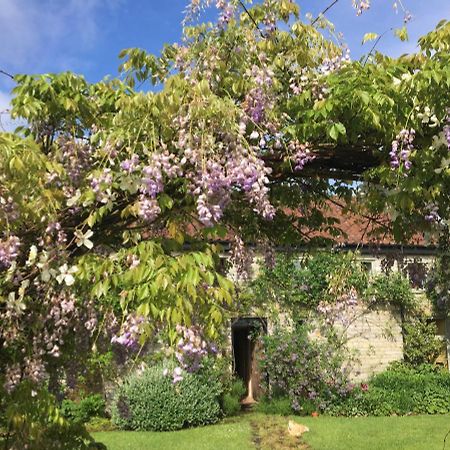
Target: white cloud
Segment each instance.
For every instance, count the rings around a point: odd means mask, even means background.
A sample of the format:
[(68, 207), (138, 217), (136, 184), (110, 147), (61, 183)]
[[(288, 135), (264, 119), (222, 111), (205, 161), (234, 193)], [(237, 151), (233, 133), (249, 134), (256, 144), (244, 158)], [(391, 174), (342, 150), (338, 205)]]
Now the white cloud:
[(122, 0), (2, 0), (0, 10), (0, 29), (3, 38), (0, 55), (0, 65), (12, 72), (29, 70), (31, 66), (36, 69), (32, 72), (38, 72), (43, 63), (68, 56), (69, 52), (93, 46), (101, 31), (99, 20), (115, 10)]

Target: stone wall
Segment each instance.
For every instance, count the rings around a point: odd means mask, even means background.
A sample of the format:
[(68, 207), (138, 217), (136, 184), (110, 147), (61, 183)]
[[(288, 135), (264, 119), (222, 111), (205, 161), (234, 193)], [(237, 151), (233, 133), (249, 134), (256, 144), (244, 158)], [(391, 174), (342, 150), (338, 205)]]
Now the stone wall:
[(347, 329), (346, 334), (348, 340), (347, 347), (354, 353), (355, 357), (354, 369), (352, 374), (355, 379), (360, 380), (364, 380), (374, 373), (382, 372), (391, 362), (403, 359), (403, 341), (400, 310), (390, 307), (384, 307), (377, 310), (368, 311), (362, 306), (358, 306), (352, 314), (352, 319), (350, 324)]

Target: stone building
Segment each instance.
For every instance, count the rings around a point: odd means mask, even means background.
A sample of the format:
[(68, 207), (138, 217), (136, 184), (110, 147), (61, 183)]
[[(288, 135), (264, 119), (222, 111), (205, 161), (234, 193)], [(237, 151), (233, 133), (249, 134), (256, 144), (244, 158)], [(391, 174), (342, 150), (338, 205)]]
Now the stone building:
[[(409, 276), (415, 295), (425, 300), (423, 288), (426, 270), (430, 268), (436, 253), (436, 248), (425, 241), (422, 236), (418, 236), (408, 245), (396, 245), (388, 236), (373, 238), (369, 220), (349, 214), (340, 216), (339, 226), (343, 235), (336, 240), (336, 245), (345, 251), (357, 251), (360, 259), (370, 276), (381, 273), (386, 265), (390, 265), (393, 270), (400, 270)], [(376, 309), (365, 309), (363, 305), (357, 305), (353, 311), (346, 331), (348, 348), (355, 351), (357, 355), (352, 376), (356, 380), (365, 380), (373, 374), (385, 370), (391, 362), (403, 359), (403, 314), (399, 308), (389, 306)], [(247, 387), (248, 395), (244, 402), (251, 402), (258, 397), (260, 377), (257, 361), (259, 348), (248, 338), (256, 327), (270, 333), (271, 324), (266, 317), (250, 316), (237, 318), (231, 323), (231, 343), (233, 351), (234, 371), (244, 382)], [(438, 337), (443, 340), (443, 351), (436, 362), (449, 368), (449, 360), (450, 324), (446, 317), (434, 317), (430, 320), (436, 321)], [(298, 249), (299, 256), (306, 250)], [(332, 212), (336, 215), (336, 209)]]

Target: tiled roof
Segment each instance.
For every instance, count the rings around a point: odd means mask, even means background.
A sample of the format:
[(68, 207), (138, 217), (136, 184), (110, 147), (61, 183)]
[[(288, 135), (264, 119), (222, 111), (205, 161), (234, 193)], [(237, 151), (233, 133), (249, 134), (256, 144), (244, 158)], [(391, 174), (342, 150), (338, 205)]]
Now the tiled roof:
[[(334, 225), (337, 229), (341, 230), (342, 234), (336, 237), (332, 237), (328, 232), (318, 232), (312, 234), (317, 237), (332, 238), (339, 244), (358, 246), (363, 246), (398, 245), (394, 238), (390, 229), (390, 222), (388, 216), (372, 216), (356, 212), (352, 209), (348, 209), (340, 205), (336, 202), (330, 201), (324, 213), (325, 217), (335, 217), (338, 222)], [(431, 245), (425, 241), (423, 234), (417, 234), (408, 242), (403, 245), (426, 247)]]

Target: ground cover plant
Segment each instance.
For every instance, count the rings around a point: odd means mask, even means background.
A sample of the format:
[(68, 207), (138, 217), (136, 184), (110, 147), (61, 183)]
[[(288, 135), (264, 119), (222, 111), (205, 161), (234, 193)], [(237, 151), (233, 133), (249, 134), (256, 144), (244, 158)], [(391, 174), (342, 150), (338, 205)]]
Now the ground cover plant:
[[(202, 24), (201, 11), (212, 2), (194, 0), (188, 6), (181, 43), (166, 46), (157, 56), (140, 49), (123, 50), (120, 76), (93, 84), (72, 73), (15, 76), (11, 116), (23, 119), (24, 125), (14, 133), (0, 133), (0, 367), (0, 399), (6, 431), (5, 448), (46, 447), (50, 427), (53, 446), (85, 448), (90, 440), (81, 426), (77, 428), (60, 414), (59, 399), (93, 379), (104, 384), (113, 357), (133, 367), (153, 348), (172, 349), (172, 357), (185, 329), (201, 326), (206, 338), (220, 342), (225, 321), (239, 310), (232, 282), (226, 278), (219, 258), (224, 248), (217, 243), (226, 237), (230, 241), (232, 260), (238, 279), (248, 278), (246, 244), (252, 242), (270, 253), (277, 244), (286, 247), (318, 243), (317, 232), (325, 231), (332, 237), (339, 234), (334, 218), (321, 213), (331, 197), (347, 210), (357, 211), (373, 219), (375, 229), (405, 243), (421, 231), (435, 238), (441, 251), (436, 278), (429, 290), (439, 307), (445, 308), (448, 296), (448, 276), (449, 160), (450, 132), (448, 120), (450, 23), (445, 20), (420, 40), (416, 53), (392, 59), (372, 51), (364, 61), (349, 61), (345, 47), (324, 37), (333, 28), (322, 18), (303, 20), (296, 2), (267, 0), (254, 5), (236, 0), (214, 2), (219, 20)], [(138, 91), (147, 82), (161, 85), (154, 91)], [(367, 2), (354, 2), (358, 13), (367, 8)], [(396, 33), (404, 40), (407, 30), (401, 27)]]

